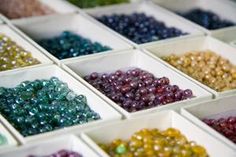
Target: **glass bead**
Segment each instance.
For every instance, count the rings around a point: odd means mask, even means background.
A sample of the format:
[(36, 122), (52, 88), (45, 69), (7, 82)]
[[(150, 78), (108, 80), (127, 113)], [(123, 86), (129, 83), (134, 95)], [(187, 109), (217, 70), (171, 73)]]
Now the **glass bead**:
[(104, 6), (109, 5), (122, 3), (129, 2), (129, 0), (95, 0), (91, 1), (85, 0), (68, 0), (69, 2), (78, 6), (81, 8), (90, 8), (98, 6)]
[(66, 31), (65, 31), (60, 34), (60, 35), (53, 38), (45, 39), (38, 41), (39, 44), (47, 50), (53, 55), (59, 59), (63, 59), (85, 55), (103, 52), (106, 51), (111, 50), (111, 48), (107, 46), (104, 46), (97, 42), (93, 42), (90, 40), (83, 37), (72, 32)]
[(151, 16), (147, 16), (146, 14), (142, 13), (132, 13), (134, 14), (127, 15), (123, 14), (119, 14), (105, 15), (100, 17), (96, 17), (97, 21), (98, 20), (115, 31), (123, 35), (134, 42), (138, 44), (141, 44), (154, 41), (170, 38), (186, 35), (188, 33), (185, 33), (178, 29), (177, 28), (169, 27), (162, 22), (155, 19), (155, 18)]
[(170, 128), (163, 131), (156, 129), (143, 129), (133, 134), (130, 138), (126, 140), (116, 139), (110, 143), (106, 144), (99, 144), (101, 148), (105, 151), (112, 157), (128, 157), (126, 156), (135, 157), (158, 157), (163, 156), (170, 157), (174, 157), (178, 156), (183, 157), (191, 157), (195, 156), (200, 157), (208, 157), (207, 150), (206, 152), (205, 148), (199, 145), (193, 141), (188, 141), (185, 136), (181, 134), (179, 130), (172, 128)]
[[(41, 63), (31, 55), (31, 53), (25, 50), (14, 42), (10, 38), (3, 34), (0, 34), (0, 55), (0, 71), (2, 71), (14, 69), (18, 68), (33, 65)], [(23, 53), (27, 55), (21, 56), (16, 56), (20, 53)]]
[(222, 28), (226, 27), (233, 26), (236, 24), (232, 22), (224, 19), (222, 19), (217, 15), (211, 11), (199, 9), (200, 8), (196, 8), (184, 13), (178, 13), (182, 16), (204, 27), (208, 29), (213, 30)]
[(0, 12), (6, 16), (11, 19), (23, 18), (24, 17), (37, 16), (49, 14), (54, 13), (54, 12), (52, 9), (36, 0), (1, 0), (0, 11)]
[(2, 134), (0, 132), (0, 146), (6, 145), (8, 142), (7, 138)]
[[(58, 78), (52, 77), (51, 79), (45, 80), (25, 81), (18, 85), (14, 88), (8, 88), (0, 87), (0, 91), (3, 95), (0, 95), (0, 99), (3, 99), (7, 101), (1, 101), (0, 112), (23, 136), (29, 136), (54, 130), (78, 124), (83, 124), (92, 121), (100, 119), (99, 113), (96, 113), (88, 106), (86, 98), (84, 95), (78, 95), (68, 88), (68, 85), (60, 81)], [(81, 114), (85, 116), (77, 116)]]
[[(197, 80), (219, 92), (227, 91), (228, 90), (234, 89), (236, 88), (234, 84), (235, 80), (236, 80), (234, 75), (236, 74), (235, 70), (236, 66), (231, 63), (226, 59), (222, 57), (211, 51), (207, 50), (208, 51), (189, 52), (182, 54), (184, 55), (176, 56), (175, 54), (163, 57), (163, 61), (164, 60), (181, 71), (192, 77)], [(181, 58), (190, 58), (191, 62), (196, 62), (193, 64), (189, 64), (187, 69), (184, 64), (185, 63), (179, 62), (183, 59)], [(178, 62), (178, 66), (174, 63)], [(192, 70), (190, 69), (194, 69), (194, 71)], [(175, 58), (174, 60), (172, 59)]]
[(192, 90), (188, 89), (182, 91), (178, 86), (174, 85), (170, 85), (170, 81), (167, 77), (155, 78), (152, 73), (136, 68), (126, 71), (118, 70), (113, 73), (109, 74), (101, 74), (94, 72), (89, 75), (84, 77), (85, 80), (96, 88), (124, 109), (129, 112), (135, 112), (141, 110), (163, 105), (191, 98), (193, 97)]

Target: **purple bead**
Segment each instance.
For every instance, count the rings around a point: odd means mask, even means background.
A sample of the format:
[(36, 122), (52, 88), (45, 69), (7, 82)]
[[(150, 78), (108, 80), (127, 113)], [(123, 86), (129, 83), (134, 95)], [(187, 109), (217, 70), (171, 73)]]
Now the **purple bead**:
[(188, 89), (184, 90), (180, 90), (177, 85), (170, 85), (170, 80), (166, 77), (157, 78), (152, 74), (146, 71), (137, 68), (135, 69), (129, 70), (125, 72), (124, 71), (118, 70), (113, 73), (109, 74), (104, 74), (100, 75), (97, 73), (93, 73), (88, 77), (85, 78), (89, 83), (99, 90), (124, 109), (129, 112), (133, 112), (149, 108), (156, 106), (163, 105), (177, 101), (183, 100), (192, 97), (193, 95), (192, 91)]

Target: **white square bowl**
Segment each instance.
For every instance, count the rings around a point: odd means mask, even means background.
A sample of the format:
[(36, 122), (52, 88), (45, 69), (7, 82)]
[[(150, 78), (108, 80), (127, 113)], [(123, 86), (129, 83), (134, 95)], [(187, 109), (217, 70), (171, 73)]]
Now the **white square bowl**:
[(31, 52), (32, 56), (33, 57), (37, 59), (37, 60), (41, 62), (40, 64), (33, 65), (31, 66), (21, 67), (14, 69), (10, 70), (2, 71), (0, 73), (3, 73), (9, 71), (17, 71), (23, 69), (28, 69), (34, 67), (38, 67), (44, 65), (52, 64), (53, 62), (44, 55), (43, 53), (33, 46), (26, 40), (20, 36), (20, 35), (7, 25), (5, 24), (0, 24), (0, 33), (1, 33), (9, 37), (12, 41), (16, 42), (16, 44), (20, 46), (25, 50)]
[(157, 60), (161, 62), (167, 66), (173, 69), (182, 75), (196, 83), (200, 86), (204, 88), (214, 94), (215, 97), (227, 96), (228, 95), (233, 95), (236, 93), (236, 89), (231, 90), (222, 92), (218, 92), (211, 88), (194, 79), (176, 68), (163, 60), (159, 57), (162, 57), (167, 56), (172, 54), (181, 55), (185, 54), (187, 52), (193, 51), (197, 51), (210, 50), (223, 57), (224, 58), (228, 59), (232, 64), (236, 65), (236, 49), (220, 41), (209, 36), (205, 37), (197, 37), (189, 39), (185, 39), (176, 41), (172, 41), (164, 43), (145, 47), (145, 49), (148, 51), (144, 51)]
[(81, 94), (87, 96), (87, 103), (91, 109), (100, 115), (101, 119), (91, 122), (80, 125), (76, 125), (62, 129), (60, 129), (49, 132), (44, 133), (31, 136), (23, 137), (7, 120), (7, 119), (0, 115), (0, 119), (3, 123), (17, 138), (21, 143), (25, 143), (34, 141), (39, 139), (46, 138), (57, 135), (67, 133), (73, 130), (81, 131), (86, 128), (100, 125), (104, 122), (108, 121), (119, 120), (121, 119), (121, 115), (117, 112), (108, 104), (90, 90), (83, 85), (67, 73), (55, 65), (50, 65), (52, 66), (47, 66), (18, 71), (14, 72), (10, 72), (2, 74), (0, 74), (0, 87), (12, 88), (16, 86), (22, 82), (27, 80), (29, 81), (33, 81), (37, 79), (49, 79), (52, 77), (56, 77), (63, 82), (68, 84), (69, 89), (73, 90), (77, 94)]
[(218, 39), (226, 43), (231, 45), (232, 46), (236, 47), (236, 27), (231, 27), (233, 28), (228, 28), (227, 30), (227, 28), (222, 30), (216, 31), (211, 34), (213, 37)]
[[(55, 62), (60, 65), (63, 62), (74, 58), (71, 58), (60, 60), (55, 57), (42, 47), (32, 40), (36, 41), (47, 38), (51, 38), (60, 35), (64, 31), (68, 30), (80, 35), (83, 37), (87, 38), (94, 42), (98, 42), (103, 45), (109, 46), (113, 50), (110, 50), (90, 55), (99, 55), (104, 52), (109, 53), (118, 51), (126, 49), (132, 49), (133, 47), (124, 41), (117, 37), (112, 33), (98, 26), (89, 20), (83, 15), (78, 13), (73, 13), (69, 14), (59, 15), (55, 15), (40, 17), (36, 17), (25, 20), (16, 20), (12, 23), (24, 32), (17, 31), (23, 36)], [(73, 57), (76, 58), (89, 56), (87, 55), (83, 56)], [(23, 34), (25, 33), (33, 39), (31, 39)]]
[[(178, 110), (181, 107), (189, 104), (195, 102), (204, 101), (212, 98), (212, 94), (211, 94), (191, 81), (183, 77), (179, 74), (170, 69), (161, 63), (150, 57), (146, 54), (141, 51), (137, 50), (130, 50), (111, 54), (106, 54), (98, 56), (92, 56), (87, 58), (83, 58), (67, 62), (62, 67), (77, 79), (83, 83), (92, 90), (99, 95), (110, 104), (120, 112), (126, 117), (128, 118), (142, 114), (148, 114), (149, 112), (153, 112), (165, 109), (174, 109)], [(182, 89), (191, 89), (196, 97), (182, 101), (177, 102), (161, 106), (155, 107), (148, 109), (135, 112), (132, 113), (128, 112), (122, 108), (113, 101), (104, 95), (87, 82), (81, 77), (83, 77), (92, 73), (93, 72), (104, 73), (108, 73), (113, 72), (119, 69), (127, 70), (129, 68), (133, 68), (137, 67), (152, 73), (155, 77), (160, 77), (167, 76), (170, 80), (170, 84), (174, 85), (174, 84), (178, 85)]]
[(226, 97), (207, 102), (201, 103), (197, 103), (181, 109), (181, 114), (200, 127), (223, 142), (230, 147), (232, 147), (235, 151), (236, 153), (236, 144), (235, 144), (231, 141), (209, 126), (203, 122), (202, 123), (202, 119), (207, 118), (214, 118), (212, 119), (218, 118), (232, 116), (236, 116), (236, 96), (228, 96), (230, 97)]
[(84, 142), (77, 137), (73, 135), (66, 135), (58, 137), (37, 142), (32, 143), (32, 144), (19, 147), (3, 153), (0, 153), (0, 156), (5, 157), (27, 157), (30, 155), (34, 155), (41, 156), (50, 155), (57, 152), (61, 150), (65, 150), (72, 151), (76, 152), (80, 154), (84, 157), (99, 157), (96, 153), (89, 148)]
[(225, 157), (236, 157), (236, 151), (226, 145), (201, 129), (189, 121), (173, 111), (163, 111), (158, 113), (157, 113), (139, 117), (134, 119), (126, 120), (111, 124), (107, 124), (94, 129), (87, 130), (81, 134), (82, 139), (98, 153), (104, 157), (109, 157), (96, 143), (109, 143), (113, 140), (119, 138), (124, 140), (130, 138), (132, 134), (140, 130), (145, 128), (152, 129), (156, 128), (162, 130), (164, 130), (171, 127), (180, 130), (182, 134), (186, 136), (189, 141), (194, 141), (205, 148), (211, 157), (222, 157), (223, 152)]
[(10, 150), (14, 147), (17, 146), (18, 142), (16, 140), (12, 135), (4, 126), (1, 122), (0, 120), (0, 134), (2, 134), (5, 138), (6, 136), (7, 144), (0, 146), (0, 153), (5, 151)]
[(193, 26), (186, 23), (181, 20), (179, 20), (177, 16), (162, 8), (156, 5), (150, 1), (141, 1), (139, 2), (127, 4), (122, 4), (113, 6), (101, 7), (102, 8), (87, 9), (86, 12), (94, 17), (100, 17), (104, 15), (121, 14), (125, 14), (129, 15), (133, 13), (144, 13), (148, 16), (153, 16), (156, 20), (161, 21), (165, 23), (167, 27), (174, 27), (179, 29), (183, 32), (189, 33), (186, 35), (162, 40), (156, 41), (140, 44), (135, 43), (129, 39), (108, 27), (95, 19), (93, 19), (96, 23), (110, 31), (115, 33), (122, 38), (136, 47), (147, 45), (155, 43), (162, 41), (171, 40), (176, 40), (180, 38), (186, 38), (195, 36), (204, 35), (204, 33), (198, 29)]
[[(225, 19), (230, 21), (236, 23), (236, 4), (228, 0), (191, 0), (193, 1), (185, 0), (152, 0), (152, 1), (160, 6), (165, 8), (173, 12), (178, 12), (183, 13), (191, 10), (192, 9), (199, 8), (201, 9), (210, 11), (218, 15), (221, 19)], [(220, 30), (220, 29), (214, 30), (209, 30), (201, 26), (196, 23), (189, 20), (183, 17), (179, 16), (182, 21), (188, 21), (189, 24), (190, 22), (193, 26), (197, 26), (198, 28), (206, 33), (210, 34), (215, 31)], [(221, 29), (225, 29), (226, 28), (221, 28)], [(236, 27), (236, 26), (232, 26), (232, 27)]]

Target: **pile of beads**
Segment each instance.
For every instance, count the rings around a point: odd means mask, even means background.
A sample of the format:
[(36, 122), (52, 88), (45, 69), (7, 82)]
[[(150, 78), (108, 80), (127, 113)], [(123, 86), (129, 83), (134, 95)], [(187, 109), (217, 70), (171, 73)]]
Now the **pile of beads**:
[(163, 57), (163, 59), (178, 69), (197, 80), (210, 87), (219, 92), (220, 92), (236, 88), (236, 66), (230, 63), (229, 60), (225, 59), (222, 57), (211, 51), (201, 51), (197, 52), (189, 52), (179, 56), (175, 55), (174, 54), (166, 57)]
[(37, 59), (33, 58), (30, 52), (28, 52), (18, 45), (8, 37), (3, 34), (0, 34), (0, 71), (8, 70), (17, 68), (22, 67), (38, 64), (40, 63)]
[(126, 140), (126, 141), (119, 139), (114, 140), (112, 143), (106, 145), (102, 144), (100, 146), (112, 157), (176, 157), (209, 157), (204, 147), (198, 145), (193, 141), (188, 141), (186, 137), (178, 130), (173, 128), (170, 128), (164, 131), (161, 131), (157, 129), (143, 129), (133, 134), (130, 139)]
[(212, 119), (203, 119), (203, 123), (204, 122), (211, 127), (229, 139), (236, 144), (236, 116), (231, 116), (226, 118)]
[(53, 55), (59, 59), (62, 59), (74, 57), (91, 54), (97, 53), (109, 50), (111, 50), (111, 48), (104, 46), (97, 42), (92, 42), (91, 40), (84, 38), (83, 37), (68, 31), (65, 31), (56, 37), (48, 39), (43, 39), (40, 41), (38, 43), (47, 50)]
[(92, 110), (90, 108), (87, 103), (86, 97), (83, 95), (76, 95), (73, 91), (69, 89), (67, 84), (62, 82), (56, 77), (52, 77), (51, 79), (47, 80), (24, 81), (20, 84), (14, 88), (8, 88), (0, 87), (0, 112), (20, 133), (24, 136), (28, 136), (46, 132), (78, 124), (82, 124), (99, 119), (100, 119), (100, 116)]
[(134, 13), (130, 15), (121, 14), (119, 15), (115, 14), (107, 16), (106, 15), (99, 17), (97, 17), (97, 21), (98, 20), (112, 29), (123, 35), (134, 42), (138, 44), (140, 44), (155, 41), (169, 38), (176, 37), (187, 34), (176, 28), (172, 27), (167, 27), (164, 22), (158, 21), (154, 18), (155, 17), (145, 15), (144, 13)]
[(137, 68), (130, 70), (126, 71), (117, 70), (116, 72), (109, 74), (103, 74), (99, 75), (99, 74), (95, 72), (88, 76), (85, 76), (84, 79), (93, 86), (111, 99), (124, 109), (129, 112), (133, 112), (162, 105), (179, 101), (193, 97), (192, 91), (190, 89), (182, 90), (176, 85), (169, 85), (169, 79), (165, 77), (159, 78), (154, 77), (154, 75), (146, 71)]
[(235, 23), (231, 22), (230, 21), (221, 19), (219, 16), (214, 13), (210, 11), (206, 11), (199, 9), (194, 9), (185, 13), (181, 13), (179, 14), (186, 18), (208, 29), (213, 30), (218, 29), (235, 25)]
[(54, 13), (54, 11), (50, 8), (39, 2), (39, 0), (0, 0), (0, 13), (11, 19), (23, 18), (24, 17), (37, 16), (49, 14)]
[(129, 2), (129, 0), (67, 0), (70, 2), (73, 4), (74, 4), (80, 7), (81, 8), (91, 8), (99, 6), (103, 6), (115, 4), (124, 3)]
[[(81, 157), (83, 156), (78, 153), (73, 151), (63, 150), (61, 150), (53, 154), (46, 156), (42, 156), (45, 157)], [(27, 156), (30, 157), (43, 157), (41, 156), (29, 155), (31, 156)]]
[(7, 139), (4, 135), (0, 133), (0, 146), (2, 146), (8, 143)]

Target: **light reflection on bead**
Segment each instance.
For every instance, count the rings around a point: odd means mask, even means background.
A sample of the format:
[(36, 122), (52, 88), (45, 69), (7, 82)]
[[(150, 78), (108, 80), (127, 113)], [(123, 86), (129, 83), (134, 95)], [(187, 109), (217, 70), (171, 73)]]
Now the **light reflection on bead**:
[(26, 51), (21, 47), (19, 46), (13, 41), (8, 37), (3, 34), (0, 34), (0, 71), (8, 70), (12, 69), (16, 69), (16, 68), (28, 66), (38, 64), (40, 63), (37, 59), (33, 58), (30, 52)]
[(74, 125), (87, 123), (96, 120), (100, 119), (100, 115), (92, 110), (88, 104), (85, 95), (78, 95), (68, 88), (68, 84), (64, 83), (55, 77), (50, 78), (52, 79), (46, 80), (25, 81), (20, 84), (14, 88), (8, 88), (0, 87), (0, 112), (23, 136), (27, 136), (39, 134)]
[(109, 144), (99, 144), (103, 150), (104, 150), (112, 157), (161, 157), (167, 157), (171, 156), (176, 157), (174, 156), (191, 157), (195, 156), (198, 157), (208, 157), (207, 150), (206, 152), (205, 148), (197, 144), (193, 141), (188, 141), (185, 136), (181, 134), (179, 130), (172, 128), (162, 131), (155, 129), (143, 129), (133, 134), (128, 140), (124, 140), (118, 139), (114, 140)]
[(197, 80), (210, 87), (219, 92), (230, 90), (236, 88), (236, 66), (231, 63), (230, 62), (230, 61), (222, 57), (211, 51), (201, 51), (197, 52), (189, 52), (184, 54), (180, 56), (173, 54), (169, 56), (164, 57), (162, 58), (173, 66), (185, 73)]

